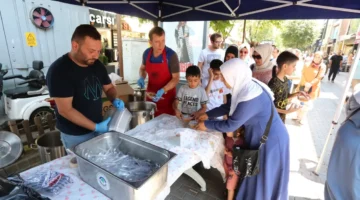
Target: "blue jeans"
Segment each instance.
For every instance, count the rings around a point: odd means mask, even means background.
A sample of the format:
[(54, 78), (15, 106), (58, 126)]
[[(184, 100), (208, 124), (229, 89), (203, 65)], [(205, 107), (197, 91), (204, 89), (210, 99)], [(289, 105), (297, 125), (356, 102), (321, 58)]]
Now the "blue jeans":
[(100, 135), (100, 134), (96, 132), (92, 132), (84, 135), (71, 135), (61, 132), (61, 139), (65, 148), (68, 149), (73, 147), (79, 144), (91, 139)]

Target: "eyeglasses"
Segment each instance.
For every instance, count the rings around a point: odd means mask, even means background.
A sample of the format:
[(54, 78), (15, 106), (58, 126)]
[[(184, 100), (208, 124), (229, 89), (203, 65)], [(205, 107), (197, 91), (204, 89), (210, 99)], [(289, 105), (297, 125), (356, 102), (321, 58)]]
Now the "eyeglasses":
[(214, 41), (215, 44), (219, 44), (223, 43), (223, 41)]
[(263, 58), (259, 55), (254, 55), (252, 56), (254, 59), (258, 59), (259, 60)]
[(240, 54), (248, 54), (248, 51), (240, 51)]

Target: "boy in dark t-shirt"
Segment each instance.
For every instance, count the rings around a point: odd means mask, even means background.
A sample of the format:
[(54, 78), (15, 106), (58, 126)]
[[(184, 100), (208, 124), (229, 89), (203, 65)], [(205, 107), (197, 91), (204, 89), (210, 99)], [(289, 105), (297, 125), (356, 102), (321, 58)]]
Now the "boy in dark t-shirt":
[(300, 109), (302, 107), (297, 107), (293, 105), (287, 110), (286, 107), (291, 99), (300, 95), (304, 96), (304, 97), (308, 98), (307, 94), (303, 92), (299, 92), (291, 94), (289, 94), (289, 90), (288, 79), (286, 75), (290, 76), (295, 70), (295, 67), (298, 60), (297, 56), (291, 52), (285, 51), (280, 54), (277, 59), (278, 71), (276, 75), (269, 81), (268, 85), (274, 93), (274, 103), (280, 116), (285, 124), (286, 114), (294, 112)]

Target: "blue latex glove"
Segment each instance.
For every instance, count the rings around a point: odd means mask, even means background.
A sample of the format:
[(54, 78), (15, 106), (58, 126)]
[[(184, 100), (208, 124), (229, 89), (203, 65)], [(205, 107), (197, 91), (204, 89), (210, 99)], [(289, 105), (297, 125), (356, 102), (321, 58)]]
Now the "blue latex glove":
[(112, 103), (115, 108), (120, 111), (124, 109), (125, 107), (124, 102), (121, 100), (117, 98), (112, 102)]
[(101, 133), (105, 133), (109, 131), (108, 123), (110, 122), (111, 118), (110, 116), (109, 118), (108, 118), (105, 120), (97, 124), (96, 123), (95, 132)]
[(141, 89), (145, 88), (145, 80), (142, 76), (137, 82), (137, 84), (141, 87), (139, 88), (143, 88)]
[(155, 96), (154, 98), (153, 96), (153, 101), (156, 102), (158, 102), (165, 92), (164, 89), (159, 89), (161, 90), (158, 90)]

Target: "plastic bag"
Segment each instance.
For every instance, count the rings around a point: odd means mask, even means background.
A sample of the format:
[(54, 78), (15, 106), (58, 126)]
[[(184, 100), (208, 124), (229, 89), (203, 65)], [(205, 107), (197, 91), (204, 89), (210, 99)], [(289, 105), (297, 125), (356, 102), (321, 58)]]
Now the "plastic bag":
[(110, 73), (112, 74), (109, 74), (109, 78), (110, 78), (113, 85), (116, 85), (116, 81), (122, 81), (122, 77), (121, 77), (114, 73)]
[(149, 160), (145, 160), (139, 159), (129, 155), (122, 153), (118, 148), (121, 144), (121, 139), (119, 143), (110, 148), (104, 149), (99, 148), (95, 151), (82, 149), (82, 153), (83, 157), (88, 160), (99, 166), (107, 171), (124, 180), (131, 182), (137, 182), (142, 181), (147, 178), (155, 171), (161, 167), (157, 164)]
[(43, 170), (35, 173), (31, 176), (26, 179), (25, 180), (25, 185), (34, 189), (40, 192), (44, 192), (49, 194), (50, 195), (56, 195), (60, 193), (62, 189), (66, 187), (68, 185), (73, 183), (72, 179), (64, 174), (55, 171), (49, 170)]
[(9, 177), (8, 180), (4, 178), (0, 177), (0, 200), (50, 200), (50, 199), (46, 197), (42, 197), (38, 192), (31, 188), (24, 185), (24, 181), (18, 176), (14, 177)]

